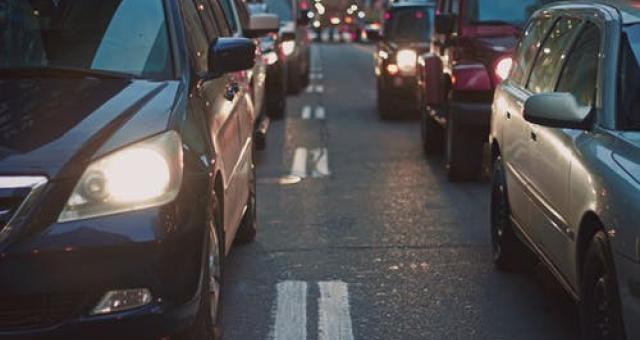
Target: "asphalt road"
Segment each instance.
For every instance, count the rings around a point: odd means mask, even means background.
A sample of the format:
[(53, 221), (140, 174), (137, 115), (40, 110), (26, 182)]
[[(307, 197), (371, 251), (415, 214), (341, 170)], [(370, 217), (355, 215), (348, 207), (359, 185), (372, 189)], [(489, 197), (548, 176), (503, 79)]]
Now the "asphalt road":
[(446, 181), (441, 158), (426, 159), (421, 151), (419, 126), (417, 120), (381, 121), (376, 114), (376, 94), (371, 45), (322, 44), (313, 46), (313, 86), (290, 99), (286, 119), (271, 123), (266, 150), (258, 154), (258, 236), (255, 243), (233, 249), (226, 263), (223, 316), (224, 339), (322, 340), (419, 339), (576, 339), (576, 307), (541, 267), (524, 274), (502, 274), (492, 266), (488, 227), (488, 181), (455, 185)]

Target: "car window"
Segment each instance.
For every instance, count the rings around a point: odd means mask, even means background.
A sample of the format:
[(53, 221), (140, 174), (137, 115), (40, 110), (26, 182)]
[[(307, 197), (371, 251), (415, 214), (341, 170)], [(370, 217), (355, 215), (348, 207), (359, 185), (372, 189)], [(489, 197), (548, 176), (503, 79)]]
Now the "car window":
[(460, 11), (460, 0), (451, 0), (450, 9), (450, 11), (452, 14), (459, 15)]
[(234, 13), (232, 5), (231, 0), (221, 0), (221, 4), (226, 17), (228, 21), (231, 28), (232, 32), (236, 33), (239, 32), (239, 26)]
[(466, 0), (464, 8), (464, 22), (471, 25), (511, 25), (519, 27), (523, 26), (531, 15), (538, 9), (551, 0), (510, 0), (506, 1), (486, 0)]
[(557, 78), (562, 66), (565, 55), (568, 47), (578, 31), (580, 21), (573, 18), (561, 18), (553, 27), (545, 41), (540, 48), (536, 61), (533, 67), (527, 88), (534, 93), (552, 92), (554, 90)]
[(558, 83), (557, 92), (568, 92), (573, 94), (580, 106), (593, 107), (596, 91), (596, 81), (598, 70), (599, 61), (600, 33), (599, 29), (593, 24), (589, 23), (580, 35), (573, 46), (561, 75)]
[(192, 62), (194, 67), (197, 72), (206, 72), (208, 68), (207, 65), (207, 56), (209, 45), (209, 41), (205, 33), (199, 18), (198, 13), (194, 4), (192, 1), (181, 1), (181, 6), (183, 13), (187, 42)]
[(523, 85), (526, 81), (531, 66), (537, 54), (538, 49), (542, 43), (552, 23), (552, 19), (549, 17), (540, 17), (531, 21), (525, 30), (518, 44), (514, 57), (514, 64), (509, 78), (518, 85)]
[(213, 12), (214, 19), (218, 26), (219, 31), (221, 36), (226, 37), (231, 36), (232, 32), (231, 28), (219, 1), (217, 0), (208, 0), (211, 8)]
[(621, 129), (627, 129), (640, 130), (640, 24), (635, 24), (624, 28), (621, 41), (619, 80), (618, 100), (619, 114), (619, 124)]
[(265, 2), (269, 8), (270, 12), (277, 14), (282, 22), (293, 21), (293, 15), (292, 0), (265, 0)]
[(393, 11), (391, 17), (384, 23), (384, 37), (390, 41), (403, 42), (422, 42), (426, 41), (430, 38), (433, 31), (433, 26), (434, 16), (433, 7), (400, 7)]
[(205, 1), (201, 0), (196, 0), (195, 2), (196, 8), (198, 12), (203, 26), (205, 30), (208, 37), (209, 41), (213, 41), (215, 39), (219, 37), (219, 34), (217, 26), (213, 18), (213, 13), (209, 3)]
[(240, 0), (234, 0), (235, 2), (238, 15), (240, 22), (241, 27), (246, 28), (249, 26), (249, 14), (246, 6), (244, 2)]

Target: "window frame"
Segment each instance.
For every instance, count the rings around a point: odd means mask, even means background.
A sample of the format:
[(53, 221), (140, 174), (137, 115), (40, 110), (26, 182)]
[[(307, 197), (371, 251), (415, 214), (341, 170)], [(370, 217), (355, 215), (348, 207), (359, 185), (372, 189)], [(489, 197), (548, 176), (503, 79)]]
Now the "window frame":
[[(511, 73), (509, 78), (512, 83), (519, 87), (523, 89), (528, 90), (528, 85), (530, 78), (532, 72), (539, 55), (540, 49), (547, 39), (552, 29), (557, 23), (560, 18), (552, 15), (545, 19), (544, 15), (536, 16), (530, 18), (523, 31), (524, 33), (535, 20), (543, 20), (547, 19), (550, 21), (550, 25), (546, 29), (541, 36), (540, 42), (540, 46), (537, 46), (531, 62), (527, 69), (523, 71), (522, 78), (517, 82), (511, 80)], [(516, 45), (516, 46), (520, 45), (520, 44), (525, 37), (521, 36)], [(515, 58), (515, 52), (514, 55)]]

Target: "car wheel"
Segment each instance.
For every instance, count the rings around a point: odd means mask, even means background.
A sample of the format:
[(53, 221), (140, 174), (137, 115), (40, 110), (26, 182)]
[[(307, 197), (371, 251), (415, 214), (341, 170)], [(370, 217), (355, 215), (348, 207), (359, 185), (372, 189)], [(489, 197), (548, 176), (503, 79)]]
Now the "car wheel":
[(422, 108), (421, 111), (421, 130), (422, 142), (423, 150), (426, 155), (437, 155), (442, 151), (443, 147), (443, 130), (440, 125), (433, 120), (426, 108)]
[(224, 243), (220, 236), (220, 219), (209, 218), (209, 238), (207, 241), (206, 252), (207, 256), (204, 265), (201, 286), (201, 295), (200, 299), (201, 303), (196, 320), (190, 329), (184, 334), (177, 337), (178, 339), (191, 340), (218, 340), (222, 338), (222, 333), (220, 325), (222, 301), (221, 292), (223, 273)]
[(456, 121), (455, 113), (449, 110), (446, 132), (446, 166), (448, 178), (451, 182), (470, 181), (477, 179), (481, 171), (484, 141), (482, 132), (470, 127), (465, 126)]
[(288, 69), (288, 77), (287, 86), (289, 94), (297, 94), (301, 91), (302, 87), (300, 72), (298, 63), (294, 62), (289, 66), (294, 66)]
[(582, 275), (580, 313), (581, 340), (616, 340), (625, 338), (618, 290), (613, 261), (608, 241), (605, 233), (601, 231), (595, 234), (584, 257)]
[(525, 270), (532, 267), (537, 261), (535, 256), (519, 238), (515, 235), (514, 228), (511, 218), (511, 212), (507, 192), (505, 175), (501, 157), (497, 157), (494, 163), (491, 181), (490, 214), (490, 221), (493, 262), (498, 269), (504, 271), (514, 271)]
[(256, 205), (256, 184), (255, 165), (252, 163), (251, 177), (249, 181), (249, 198), (247, 203), (247, 207), (236, 236), (236, 241), (240, 244), (245, 244), (254, 241), (257, 233), (257, 221), (256, 214), (257, 216)]

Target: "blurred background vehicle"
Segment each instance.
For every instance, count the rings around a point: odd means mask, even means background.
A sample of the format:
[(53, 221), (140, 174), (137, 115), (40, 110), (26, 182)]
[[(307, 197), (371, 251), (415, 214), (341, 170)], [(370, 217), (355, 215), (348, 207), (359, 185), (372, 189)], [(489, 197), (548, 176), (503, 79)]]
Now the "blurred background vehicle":
[(522, 27), (534, 11), (548, 1), (544, 0), (514, 0), (506, 1), (484, 0), (439, 0), (431, 53), (420, 58), (418, 75), (420, 88), (422, 142), (426, 155), (442, 151), (444, 142), (445, 160), (448, 177), (451, 181), (474, 180), (480, 175), (484, 148), (487, 139), (494, 88), (507, 76), (512, 64), (511, 56)]
[(269, 118), (266, 114), (266, 84), (268, 61), (262, 53), (262, 37), (273, 33), (277, 33), (279, 29), (279, 19), (277, 15), (273, 14), (262, 13), (250, 14), (245, 2), (238, 0), (221, 0), (221, 3), (229, 22), (234, 36), (239, 37), (246, 37), (252, 39), (258, 47), (255, 65), (247, 75), (248, 84), (240, 84), (238, 85), (248, 87), (253, 100), (254, 109), (257, 116), (255, 122), (254, 130), (255, 146), (259, 149), (265, 148), (267, 131), (269, 126)]
[(375, 72), (377, 80), (377, 94), (378, 112), (381, 118), (388, 119), (402, 114), (419, 112), (418, 94), (417, 65), (418, 56), (429, 51), (429, 43), (434, 29), (435, 3), (431, 2), (406, 2), (393, 4), (384, 14), (384, 28), (381, 36), (376, 34), (376, 31), (370, 30), (368, 38), (379, 41), (375, 56)]
[(493, 165), (491, 200), (491, 230), (494, 263), (501, 270), (523, 269), (532, 264), (529, 249), (533, 251), (575, 300), (579, 302), (581, 339), (640, 339), (640, 263), (640, 228), (636, 220), (640, 207), (640, 12), (636, 2), (564, 3), (546, 7), (530, 21), (514, 55), (514, 66), (508, 78), (496, 89), (490, 135)]
[(271, 11), (279, 16), (281, 25), (279, 36), (285, 60), (287, 80), (287, 89), (290, 94), (297, 94), (309, 83), (310, 69), (310, 51), (311, 39), (308, 25), (310, 21), (308, 3), (295, 0), (264, 0), (270, 11)]
[[(262, 59), (266, 67), (265, 102), (264, 106), (267, 117), (274, 119), (281, 119), (285, 115), (287, 100), (286, 67), (286, 57), (283, 50), (282, 41), (277, 33), (271, 33), (260, 38), (260, 47), (262, 54)], [(270, 13), (267, 3), (261, 2), (251, 2), (247, 4), (251, 15)]]

